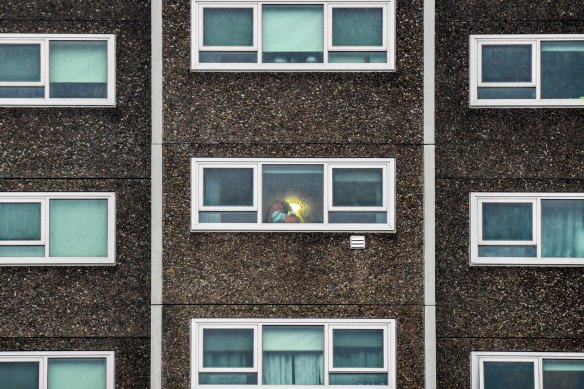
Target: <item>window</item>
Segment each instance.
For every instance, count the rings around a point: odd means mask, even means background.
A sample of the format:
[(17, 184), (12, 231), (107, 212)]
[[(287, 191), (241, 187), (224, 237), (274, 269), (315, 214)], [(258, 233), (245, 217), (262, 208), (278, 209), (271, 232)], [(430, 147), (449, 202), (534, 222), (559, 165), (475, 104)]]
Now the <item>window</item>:
[(191, 387), (216, 388), (221, 386), (249, 388), (253, 385), (301, 385), (307, 387), (340, 386), (344, 387), (360, 385), (395, 388), (395, 321), (378, 319), (362, 320), (270, 319), (194, 319), (191, 326), (192, 334)]
[(470, 39), (470, 106), (482, 107), (513, 106), (518, 107), (541, 106), (577, 106), (584, 105), (584, 35), (472, 35)]
[(394, 231), (395, 199), (395, 159), (192, 159), (192, 230), (212, 231), (216, 230), (305, 231)]
[(473, 352), (471, 356), (472, 362), (472, 389), (504, 389), (508, 388), (519, 389), (574, 389), (584, 387), (584, 353), (541, 353), (519, 352)]
[(54, 193), (6, 192), (0, 194), (0, 265), (61, 265), (74, 264), (83, 265), (115, 263), (115, 195), (111, 193)]
[(89, 352), (78, 352), (0, 352), (0, 381), (2, 388), (33, 389), (114, 389), (114, 352), (93, 351)]
[(584, 265), (584, 194), (494, 193), (471, 193), (470, 199), (471, 225), (471, 264), (482, 265)]
[(253, 2), (241, 0), (231, 0), (218, 2), (192, 0), (192, 70), (234, 71), (259, 70), (282, 71), (395, 71), (395, 0), (375, 1), (356, 0), (352, 2), (336, 1), (311, 2), (302, 0), (290, 3), (279, 0), (267, 2)]
[(46, 35), (24, 34), (0, 34), (0, 106), (115, 106), (115, 35)]

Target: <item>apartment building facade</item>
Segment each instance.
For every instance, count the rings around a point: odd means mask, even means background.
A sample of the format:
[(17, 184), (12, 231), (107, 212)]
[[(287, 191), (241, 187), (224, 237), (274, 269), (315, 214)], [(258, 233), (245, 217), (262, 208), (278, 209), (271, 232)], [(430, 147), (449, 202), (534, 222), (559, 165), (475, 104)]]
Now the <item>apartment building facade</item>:
[(583, 11), (578, 4), (543, 1), (495, 4), (486, 1), (288, 0), (97, 1), (4, 2), (0, 7), (0, 264), (1, 304), (0, 389), (113, 388), (200, 389), (301, 386), (308, 387), (581, 389), (584, 384), (582, 305), (584, 242), (584, 206), (580, 125), (582, 121), (584, 56)]

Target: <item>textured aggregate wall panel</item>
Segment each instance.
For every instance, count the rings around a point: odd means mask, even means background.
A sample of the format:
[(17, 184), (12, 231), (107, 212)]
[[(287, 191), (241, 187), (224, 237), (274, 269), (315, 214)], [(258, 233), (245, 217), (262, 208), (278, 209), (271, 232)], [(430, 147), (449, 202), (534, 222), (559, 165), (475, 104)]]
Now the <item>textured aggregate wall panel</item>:
[(443, 0), (436, 2), (436, 18), (438, 22), (475, 21), (508, 21), (512, 23), (523, 20), (532, 20), (547, 21), (552, 20), (565, 21), (580, 20), (584, 19), (584, 9), (579, 1), (567, 0), (521, 0), (517, 1), (501, 0)]
[(150, 177), (150, 28), (147, 22), (124, 23), (95, 21), (91, 22), (81, 21), (38, 22), (6, 21), (0, 20), (0, 33), (65, 33), (78, 34), (93, 33), (116, 34), (117, 72), (117, 107), (88, 108), (84, 107), (62, 107), (29, 108), (19, 107), (0, 108), (0, 177), (41, 177), (45, 178), (64, 177)]
[[(239, 145), (210, 146), (196, 145), (167, 145), (164, 151), (165, 170), (164, 209), (164, 302), (180, 304), (285, 304), (302, 303), (325, 304), (421, 304), (423, 296), (423, 244), (422, 227), (423, 219), (421, 171), (422, 150), (420, 146), (400, 147), (312, 145), (297, 148)], [(282, 157), (286, 156), (309, 157), (396, 157), (397, 174), (397, 234), (367, 234), (367, 249), (360, 251), (349, 250), (349, 233), (274, 233), (190, 232), (190, 157)]]
[(423, 62), (422, 39), (423, 35), (422, 0), (397, 4), (397, 71), (393, 73), (277, 73), (268, 72), (248, 73), (194, 73), (190, 71), (190, 0), (164, 2), (164, 117), (166, 142), (195, 142), (214, 143), (218, 142), (247, 143), (421, 143), (423, 138)]
[(150, 340), (146, 338), (52, 338), (45, 339), (39, 338), (23, 338), (12, 337), (8, 338), (0, 338), (0, 351), (99, 351), (115, 351), (115, 389), (143, 389), (149, 387), (150, 376), (149, 372), (150, 362)]
[(584, 180), (525, 180), (521, 179), (495, 180), (444, 180), (438, 179), (437, 183), (436, 234), (437, 309), (438, 337), (584, 337), (584, 304), (581, 297), (584, 293), (584, 267), (537, 267), (469, 266), (469, 192), (583, 192)]
[(51, 0), (33, 1), (5, 0), (0, 3), (0, 20), (53, 20), (57, 21), (70, 20), (88, 20), (96, 21), (119, 20), (132, 21), (137, 20), (150, 21), (150, 0), (144, 0)]
[(370, 306), (338, 305), (334, 306), (322, 305), (271, 305), (191, 306), (175, 306), (165, 306), (163, 313), (163, 377), (162, 381), (164, 389), (188, 389), (190, 385), (190, 319), (195, 318), (333, 318), (377, 318), (396, 319), (397, 327), (397, 386), (401, 389), (418, 389), (423, 387), (424, 383), (423, 367), (424, 362), (423, 323), (423, 308), (414, 306)]
[(470, 356), (472, 351), (523, 352), (584, 352), (584, 339), (496, 339), (488, 338), (484, 339), (472, 338), (467, 339), (438, 339), (437, 346), (437, 358), (438, 388), (450, 388), (471, 389), (471, 361)]
[[(584, 110), (577, 108), (469, 108), (469, 36), (473, 34), (578, 34), (584, 32), (584, 22), (561, 22), (517, 21), (512, 23), (501, 22), (442, 23), (436, 26), (436, 123), (437, 144), (449, 147), (448, 151), (452, 150), (453, 159), (445, 161), (438, 158), (437, 165), (439, 175), (447, 175), (450, 167), (472, 164), (471, 158), (480, 159), (483, 154), (512, 152), (505, 164), (513, 159), (513, 150), (535, 153), (539, 150), (541, 155), (550, 147), (548, 154), (553, 154), (554, 149), (566, 148), (567, 154), (575, 147), (582, 149), (584, 139), (581, 135), (581, 130), (584, 125)], [(496, 144), (491, 147), (477, 142), (503, 142), (503, 145)], [(459, 151), (475, 147), (474, 151), (463, 154)]]
[(117, 210), (116, 239), (117, 264), (113, 266), (0, 267), (0, 336), (10, 337), (109, 336), (149, 336), (150, 305), (150, 218), (149, 180), (0, 180), (0, 192), (87, 191), (110, 191), (116, 193)]

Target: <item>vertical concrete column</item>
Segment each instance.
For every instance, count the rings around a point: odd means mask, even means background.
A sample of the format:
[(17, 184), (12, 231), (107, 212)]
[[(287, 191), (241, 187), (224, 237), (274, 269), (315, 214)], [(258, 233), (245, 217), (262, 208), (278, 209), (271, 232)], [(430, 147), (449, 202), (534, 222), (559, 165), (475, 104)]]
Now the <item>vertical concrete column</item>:
[(162, 354), (162, 147), (163, 139), (162, 135), (163, 115), (162, 79), (163, 75), (162, 62), (162, 0), (151, 0), (151, 21), (152, 75), (151, 117), (152, 123), (151, 170), (151, 309), (151, 389), (161, 389), (162, 385), (161, 378)]
[(424, 0), (424, 253), (425, 273), (424, 278), (425, 356), (425, 389), (436, 389), (436, 313), (435, 290), (435, 0)]

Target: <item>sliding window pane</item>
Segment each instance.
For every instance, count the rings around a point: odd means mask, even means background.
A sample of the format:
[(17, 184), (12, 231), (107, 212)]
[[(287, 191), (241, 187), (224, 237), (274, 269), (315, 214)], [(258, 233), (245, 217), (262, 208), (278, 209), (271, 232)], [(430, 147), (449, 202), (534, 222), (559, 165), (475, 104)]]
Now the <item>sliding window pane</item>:
[(50, 257), (107, 257), (108, 251), (108, 200), (89, 200), (82, 199), (60, 200), (50, 200)]
[(542, 200), (542, 257), (563, 258), (584, 258), (584, 200)]
[(533, 239), (533, 216), (531, 203), (482, 203), (482, 214), (483, 240), (496, 241), (528, 241)]
[(45, 246), (15, 246), (9, 245), (11, 246), (0, 246), (0, 257), (45, 257)]
[(388, 385), (388, 373), (329, 373), (329, 383), (332, 385)]
[(254, 182), (253, 169), (249, 168), (203, 168), (203, 206), (253, 206), (254, 198)]
[(107, 366), (105, 358), (98, 358), (58, 359), (50, 358), (48, 362), (48, 389), (106, 389), (106, 382), (107, 378), (106, 371)]
[(253, 329), (203, 329), (203, 367), (208, 368), (246, 368), (253, 367), (254, 345), (254, 338)]
[(387, 212), (383, 211), (384, 212), (329, 212), (329, 223), (335, 223), (333, 224), (344, 223), (349, 223), (372, 224), (387, 224)]
[(379, 168), (372, 169), (370, 168), (336, 168), (332, 169), (333, 179), (332, 198), (334, 207), (379, 207), (383, 206), (383, 169)]
[(322, 5), (263, 5), (262, 10), (262, 31), (263, 61), (267, 63), (322, 63), (324, 46), (324, 11)]
[(235, 211), (233, 212), (199, 212), (199, 222), (202, 223), (257, 223), (257, 212), (239, 212)]
[(481, 99), (536, 99), (536, 88), (519, 88), (497, 87), (482, 87), (478, 89), (478, 98)]
[(532, 82), (532, 45), (482, 45), (482, 82)]
[(324, 373), (323, 357), (324, 343), (324, 330), (322, 326), (263, 326), (263, 384), (268, 385), (322, 385)]
[(257, 52), (204, 52), (200, 51), (199, 54), (199, 62), (202, 63), (257, 63)]
[(518, 245), (506, 246), (488, 246), (479, 246), (478, 253), (479, 257), (537, 257), (537, 246), (522, 246)]
[(332, 35), (333, 46), (383, 46), (383, 8), (333, 8), (333, 37)]
[(203, 46), (253, 46), (253, 31), (254, 25), (252, 8), (203, 8)]
[(40, 82), (41, 78), (41, 49), (39, 44), (0, 44), (0, 82)]
[(45, 91), (44, 87), (10, 87), (5, 86), (0, 88), (0, 98), (44, 98), (44, 91)]
[(542, 99), (584, 99), (584, 41), (574, 41), (570, 42), (562, 41), (557, 42), (541, 42), (541, 95)]
[(41, 203), (0, 203), (0, 241), (33, 241), (41, 239)]
[(199, 384), (204, 385), (257, 385), (257, 373), (199, 373)]
[(108, 63), (107, 42), (103, 41), (51, 41), (50, 46), (50, 98), (107, 98), (108, 71)]
[(484, 362), (484, 389), (535, 389), (534, 374), (534, 363), (530, 362)]
[(333, 368), (384, 368), (384, 338), (382, 329), (333, 329)]
[(387, 63), (387, 52), (384, 51), (380, 52), (366, 52), (362, 51), (356, 52), (329, 52), (329, 63)]
[(575, 360), (560, 359), (556, 360), (543, 360), (543, 389), (584, 389), (584, 360)]
[(324, 170), (323, 165), (263, 165), (263, 192), (262, 196), (263, 202), (263, 219), (265, 223), (323, 223)]
[(0, 389), (39, 389), (39, 362), (0, 362)]

